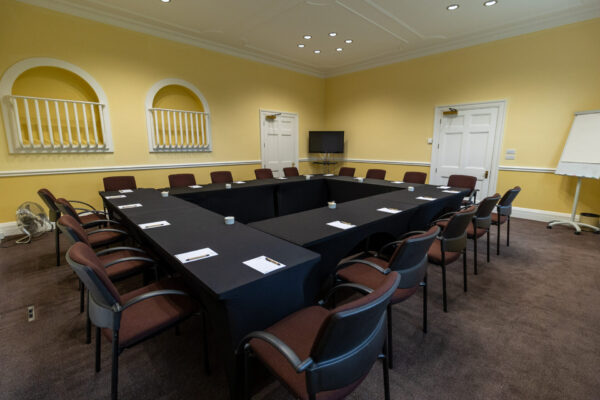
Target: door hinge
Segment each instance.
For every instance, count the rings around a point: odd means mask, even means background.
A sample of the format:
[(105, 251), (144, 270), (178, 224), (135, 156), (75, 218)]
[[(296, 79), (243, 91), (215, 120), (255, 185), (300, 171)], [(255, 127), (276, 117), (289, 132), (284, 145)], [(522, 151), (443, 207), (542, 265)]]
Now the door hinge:
[(489, 171), (487, 170), (486, 170), (484, 175), (484, 179), (487, 179), (489, 175)]

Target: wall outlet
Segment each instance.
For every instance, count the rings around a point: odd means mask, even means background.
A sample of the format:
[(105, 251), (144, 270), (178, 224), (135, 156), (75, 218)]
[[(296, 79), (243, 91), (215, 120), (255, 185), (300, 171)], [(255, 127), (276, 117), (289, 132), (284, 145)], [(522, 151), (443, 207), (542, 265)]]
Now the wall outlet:
[(433, 143), (433, 139), (432, 138), (428, 138), (427, 141), (428, 144), (432, 144)]
[(506, 152), (506, 154), (516, 154), (516, 149), (507, 149)]
[(506, 154), (505, 157), (506, 160), (515, 160), (515, 158), (516, 158), (514, 154)]
[(33, 305), (27, 307), (27, 321), (30, 322), (34, 321), (36, 318), (35, 309)]

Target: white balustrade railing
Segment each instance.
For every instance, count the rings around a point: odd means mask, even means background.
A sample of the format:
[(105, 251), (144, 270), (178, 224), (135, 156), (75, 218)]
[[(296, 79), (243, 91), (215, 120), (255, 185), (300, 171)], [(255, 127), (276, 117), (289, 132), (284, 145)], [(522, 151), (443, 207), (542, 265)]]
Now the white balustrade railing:
[(189, 111), (159, 108), (148, 108), (149, 116), (149, 127), (151, 131), (152, 151), (211, 151), (210, 117), (209, 113), (193, 111)]
[(12, 109), (15, 130), (13, 144), (18, 152), (53, 152), (92, 151), (109, 151), (105, 138), (105, 127), (104, 104), (95, 102), (46, 98), (26, 96), (10, 95), (8, 99)]

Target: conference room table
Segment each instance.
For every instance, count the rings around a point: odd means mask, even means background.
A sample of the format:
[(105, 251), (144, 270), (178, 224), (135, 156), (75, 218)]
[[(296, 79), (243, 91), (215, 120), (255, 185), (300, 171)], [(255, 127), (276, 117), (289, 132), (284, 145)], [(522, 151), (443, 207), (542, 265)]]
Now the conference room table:
[[(313, 176), (310, 180), (303, 176), (284, 179), (271, 179), (231, 184), (230, 190), (222, 183), (189, 188), (169, 189), (168, 197), (162, 197), (159, 189), (139, 189), (127, 193), (101, 192), (102, 198), (111, 214), (127, 226), (135, 238), (151, 250), (154, 256), (183, 276), (193, 292), (206, 309), (219, 339), (219, 354), (224, 360), (232, 398), (235, 394), (236, 368), (234, 349), (246, 333), (265, 328), (302, 307), (313, 304), (338, 262), (368, 237), (379, 234), (390, 240), (409, 230), (426, 228), (432, 217), (447, 209), (456, 209), (467, 191), (463, 189), (451, 190), (451, 194), (430, 185), (408, 184), (366, 179), (361, 182), (349, 177)], [(285, 266), (265, 274), (257, 271), (243, 263), (261, 256), (265, 256)], [(208, 248), (218, 255), (183, 264), (176, 256), (187, 252)], [(339, 229), (326, 224), (334, 221), (348, 222), (355, 226), (349, 229)], [(141, 229), (140, 224), (153, 224), (166, 220), (170, 225)], [(234, 225), (224, 224), (224, 215), (236, 216)], [(327, 201), (336, 201), (336, 209), (327, 208)], [(378, 210), (385, 207), (395, 212), (389, 213)], [(138, 207), (121, 207), (139, 203)], [(406, 190), (413, 185), (414, 191)]]

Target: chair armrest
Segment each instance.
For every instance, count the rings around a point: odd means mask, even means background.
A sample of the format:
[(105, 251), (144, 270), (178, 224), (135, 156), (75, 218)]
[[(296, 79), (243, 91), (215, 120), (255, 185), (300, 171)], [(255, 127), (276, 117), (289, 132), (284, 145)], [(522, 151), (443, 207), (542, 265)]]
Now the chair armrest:
[(135, 251), (146, 255), (146, 251), (142, 249), (134, 247), (124, 246), (116, 246), (118, 247), (114, 247), (106, 249), (96, 252), (96, 255), (99, 256), (111, 253), (117, 251), (127, 250), (131, 251)]
[(303, 373), (309, 366), (313, 364), (313, 360), (309, 356), (305, 361), (301, 361), (297, 354), (284, 342), (273, 334), (263, 331), (255, 331), (245, 336), (242, 340), (236, 351), (237, 354), (240, 349), (246, 349), (249, 345), (249, 341), (253, 339), (261, 340), (269, 344), (285, 357), (285, 358), (291, 365), (297, 373)]
[(81, 226), (85, 229), (89, 229), (88, 228), (100, 225), (114, 224), (119, 225), (123, 225), (118, 221), (107, 219), (102, 220), (92, 221), (84, 224)]
[(447, 221), (450, 219), (448, 218), (439, 218), (441, 219), (437, 219), (432, 222), (431, 221), (430, 227), (432, 227), (436, 225), (437, 225), (438, 222)]
[(399, 237), (398, 241), (402, 241), (408, 237), (414, 235), (426, 233), (426, 231), (422, 230), (414, 230), (416, 231), (411, 231), (404, 234)]
[(120, 233), (126, 235), (128, 235), (128, 233), (122, 230), (116, 229), (104, 228), (106, 229), (100, 229), (92, 231), (87, 233), (88, 236), (99, 233), (104, 232), (113, 232)]
[(73, 203), (83, 204), (89, 208), (94, 211), (98, 211), (93, 206), (88, 203), (82, 201), (74, 200), (68, 200), (68, 202)]
[(326, 294), (325, 298), (319, 301), (318, 304), (322, 306), (326, 304), (331, 296), (338, 290), (342, 288), (350, 288), (358, 291), (363, 294), (367, 295), (373, 292), (373, 289), (367, 287), (367, 286), (355, 283), (343, 283), (335, 286)]
[(179, 295), (192, 297), (187, 293), (179, 290), (165, 289), (163, 290), (159, 290), (146, 293), (142, 294), (131, 299), (121, 306), (119, 311), (125, 310), (125, 309), (130, 307), (139, 302), (147, 300), (151, 298), (159, 296), (172, 295)]
[(106, 268), (108, 268), (116, 264), (123, 263), (121, 262), (136, 261), (144, 261), (152, 263), (156, 262), (153, 259), (145, 257), (125, 257), (113, 261), (108, 263), (103, 266)]
[(375, 263), (372, 262), (367, 260), (359, 259), (352, 259), (347, 261), (346, 261), (338, 265), (336, 269), (336, 272), (346, 266), (357, 263), (363, 264), (375, 269), (379, 272), (385, 275), (389, 274), (392, 271), (388, 268), (385, 269)]

